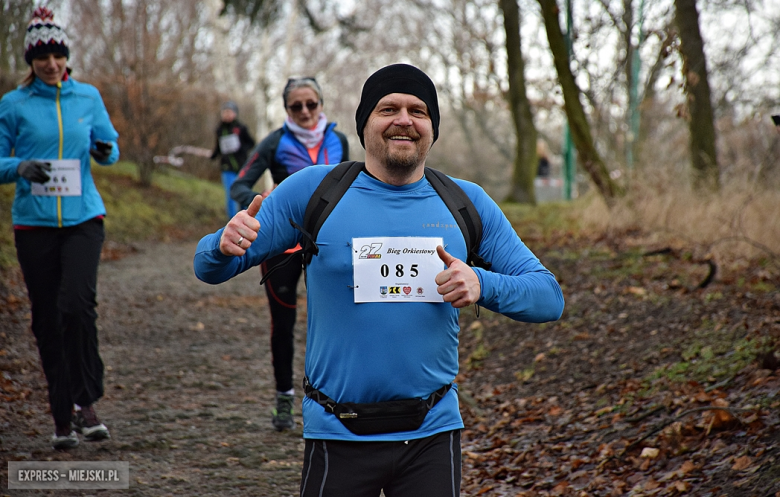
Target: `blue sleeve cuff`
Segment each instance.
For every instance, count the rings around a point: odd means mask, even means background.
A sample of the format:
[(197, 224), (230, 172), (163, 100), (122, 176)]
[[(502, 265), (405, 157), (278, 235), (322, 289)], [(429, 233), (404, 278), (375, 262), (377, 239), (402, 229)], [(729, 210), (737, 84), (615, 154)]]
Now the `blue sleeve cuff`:
[(480, 297), (477, 304), (482, 305), (484, 294), (485, 296), (485, 281), (483, 273), (485, 270), (481, 268), (472, 267), (472, 269), (478, 277), (480, 288)]

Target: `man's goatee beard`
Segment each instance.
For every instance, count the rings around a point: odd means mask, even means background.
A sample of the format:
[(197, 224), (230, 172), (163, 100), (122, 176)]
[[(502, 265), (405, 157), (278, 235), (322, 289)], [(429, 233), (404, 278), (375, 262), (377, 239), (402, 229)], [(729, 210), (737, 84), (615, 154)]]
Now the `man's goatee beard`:
[(401, 157), (388, 154), (386, 157), (386, 166), (388, 170), (393, 171), (405, 172), (416, 167), (420, 162), (420, 158), (415, 154)]

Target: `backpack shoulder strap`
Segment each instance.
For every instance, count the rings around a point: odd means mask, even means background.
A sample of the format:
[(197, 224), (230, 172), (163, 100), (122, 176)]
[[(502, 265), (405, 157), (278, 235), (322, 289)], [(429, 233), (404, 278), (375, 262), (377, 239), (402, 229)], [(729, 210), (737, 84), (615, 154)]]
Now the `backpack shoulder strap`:
[[(319, 252), (316, 242), (318, 233), (327, 218), (354, 181), (364, 166), (363, 162), (347, 161), (339, 164), (325, 176), (310, 198), (304, 215), (303, 226), (299, 226), (290, 219), (291, 224), (302, 232), (304, 236), (301, 244), (304, 257), (304, 264), (310, 263), (313, 256)], [(491, 264), (478, 255), (482, 234), (482, 225), (480, 216), (469, 197), (452, 179), (440, 171), (425, 167), (425, 175), (454, 217), (465, 239), (468, 255), (466, 261), (469, 265), (489, 269)]]
[(325, 176), (312, 195), (305, 211), (302, 229), (304, 237), (301, 243), (304, 255), (304, 263), (308, 264), (313, 256), (319, 252), (315, 242), (319, 231), (327, 218), (363, 168), (363, 162), (347, 161), (339, 164)]
[(451, 212), (461, 230), (466, 243), (467, 253), (467, 264), (489, 270), (491, 264), (483, 259), (478, 253), (482, 237), (482, 224), (480, 216), (469, 197), (452, 179), (440, 171), (426, 167), (425, 172), (426, 177)]

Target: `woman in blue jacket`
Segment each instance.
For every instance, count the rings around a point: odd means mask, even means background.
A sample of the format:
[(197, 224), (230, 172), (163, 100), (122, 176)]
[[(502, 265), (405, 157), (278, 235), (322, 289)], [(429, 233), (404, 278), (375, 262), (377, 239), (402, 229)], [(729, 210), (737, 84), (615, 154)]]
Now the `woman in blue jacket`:
[(32, 69), (23, 84), (0, 99), (0, 183), (16, 183), (12, 213), (16, 250), (31, 302), (32, 330), (36, 340), (48, 385), (49, 401), (55, 424), (52, 446), (56, 449), (72, 448), (79, 444), (78, 431), (88, 440), (95, 441), (109, 438), (109, 431), (96, 415), (93, 404), (103, 395), (103, 364), (98, 351), (96, 300), (97, 270), (104, 237), (103, 219), (107, 212), (91, 175), (90, 158), (102, 165), (111, 165), (119, 158), (117, 135), (97, 88), (71, 79), (67, 66), (69, 39), (46, 7), (35, 9), (25, 37), (25, 59)]
[[(282, 127), (271, 133), (256, 146), (231, 187), (231, 197), (245, 209), (258, 193), (252, 187), (268, 168), (275, 186), (297, 171), (316, 164), (335, 164), (348, 160), (348, 143), (345, 135), (335, 130), (336, 123), (328, 122), (323, 110), (322, 89), (313, 77), (289, 79), (283, 91), (283, 102), (288, 115)], [(276, 383), (276, 407), (273, 412), (272, 423), (278, 431), (294, 428), (293, 410), (294, 396), (293, 381), (294, 327), (296, 319), (297, 287), (302, 271), (302, 257), (289, 255), (285, 253), (269, 259), (260, 266), (266, 280), (265, 285), (272, 318), (271, 341), (272, 359)], [(285, 260), (285, 265), (276, 266)]]

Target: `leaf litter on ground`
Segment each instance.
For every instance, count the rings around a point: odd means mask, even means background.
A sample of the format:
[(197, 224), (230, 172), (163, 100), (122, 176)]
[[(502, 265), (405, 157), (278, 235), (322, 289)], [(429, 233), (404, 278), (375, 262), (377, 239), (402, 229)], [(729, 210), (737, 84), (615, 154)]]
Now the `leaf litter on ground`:
[(560, 322), (538, 325), (516, 323), (484, 311), (478, 326), (467, 321), (476, 319), (464, 313), (459, 390), (475, 402), (463, 403), (464, 495), (528, 496), (579, 495), (634, 495), (765, 496), (780, 494), (780, 373), (772, 359), (780, 347), (780, 271), (775, 267), (762, 269), (761, 284), (751, 285), (741, 260), (742, 276), (738, 278), (723, 265), (717, 278), (705, 288), (695, 287), (707, 271), (681, 258), (658, 255), (646, 257), (625, 238), (593, 240), (575, 237), (537, 238), (533, 249), (561, 282), (568, 305)]
[[(568, 305), (559, 322), (538, 325), (517, 323), (484, 310), (478, 320), (468, 311), (461, 313), (461, 371), (457, 378), (463, 417), (463, 495), (528, 496), (636, 495), (765, 496), (780, 493), (780, 372), (776, 352), (780, 343), (780, 272), (776, 265), (737, 260), (733, 270), (721, 263), (717, 277), (704, 288), (696, 288), (707, 275), (707, 267), (684, 259), (630, 244), (631, 233), (590, 238), (567, 232), (553, 232), (526, 242), (560, 280)], [(111, 280), (101, 284), (101, 321), (107, 349), (107, 398), (101, 402), (118, 435), (108, 445), (84, 447), (90, 459), (128, 459), (136, 470), (135, 495), (163, 495), (169, 492), (192, 495), (294, 494), (300, 475), (300, 430), (281, 437), (266, 426), (272, 391), (268, 367), (266, 306), (254, 279), (240, 289), (206, 287), (191, 280), (191, 249), (108, 244), (106, 262)], [(3, 460), (50, 458), (45, 442), (50, 432), (43, 380), (28, 325), (29, 309), (20, 275), (11, 271), (0, 298), (0, 397), (8, 408), (1, 413)], [(136, 281), (118, 269), (127, 260), (144, 261), (160, 249), (170, 252), (161, 266), (190, 274), (182, 276)], [(299, 332), (299, 365), (304, 353)], [(306, 327), (303, 311), (299, 329)]]

